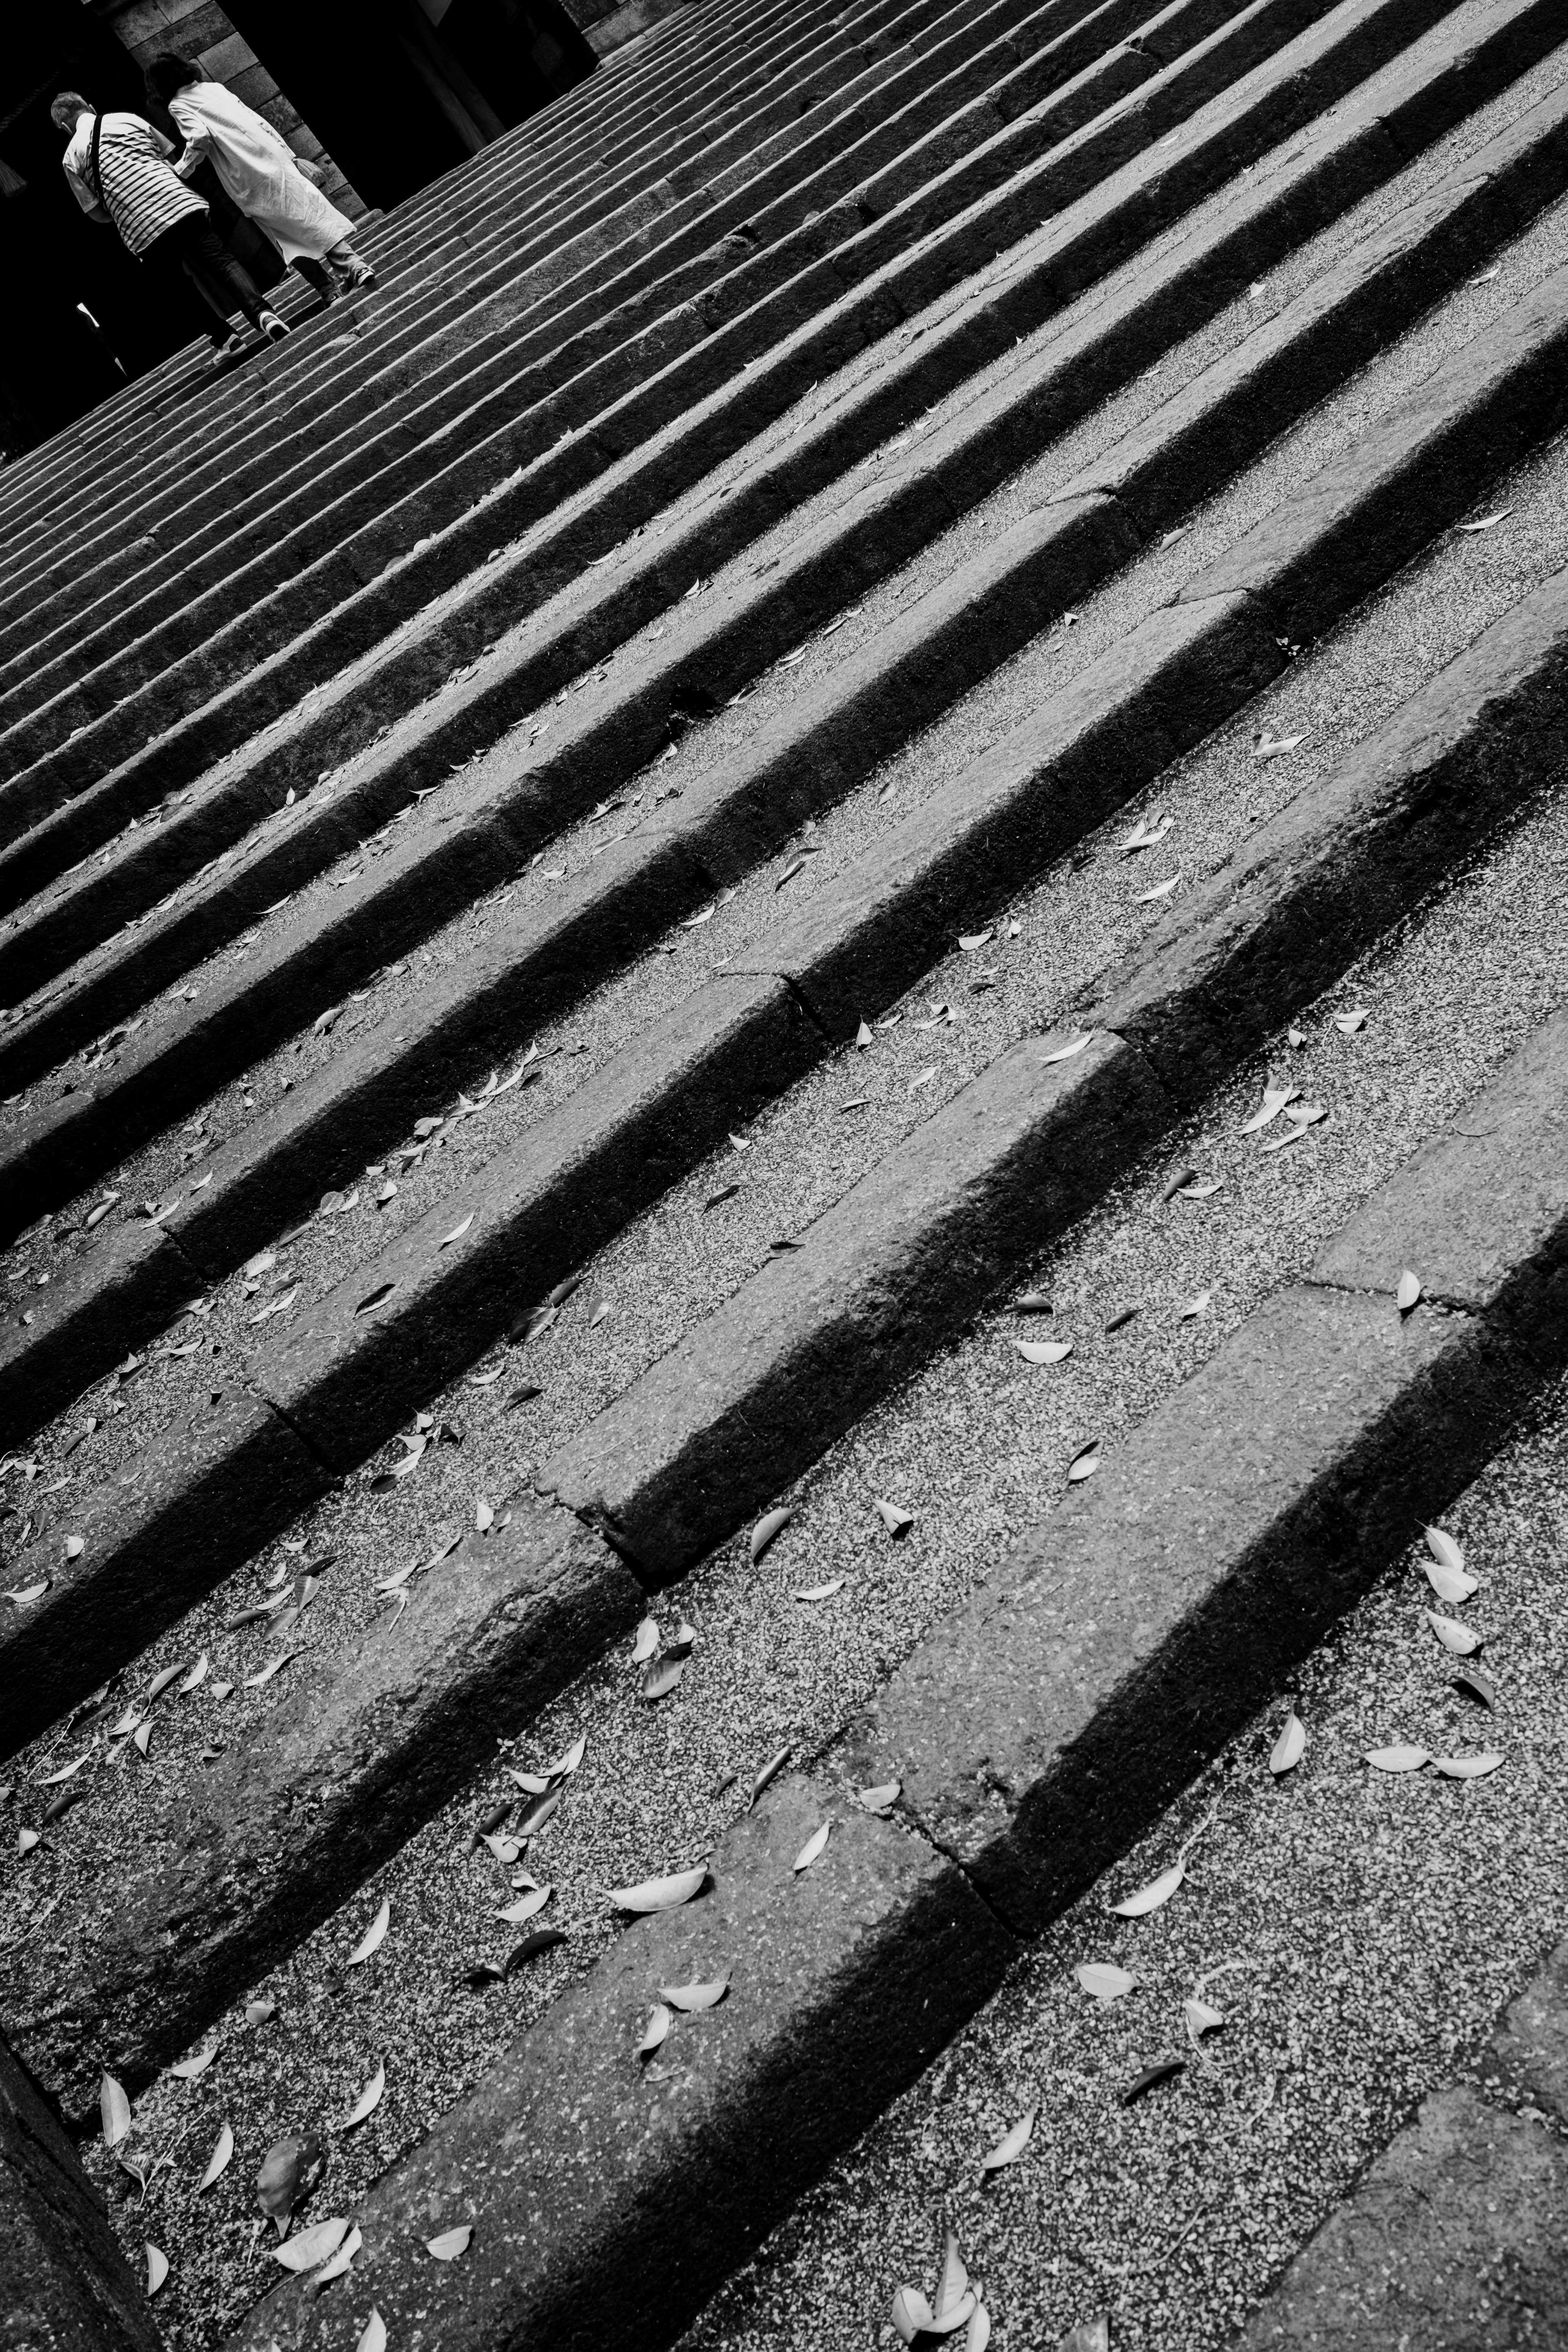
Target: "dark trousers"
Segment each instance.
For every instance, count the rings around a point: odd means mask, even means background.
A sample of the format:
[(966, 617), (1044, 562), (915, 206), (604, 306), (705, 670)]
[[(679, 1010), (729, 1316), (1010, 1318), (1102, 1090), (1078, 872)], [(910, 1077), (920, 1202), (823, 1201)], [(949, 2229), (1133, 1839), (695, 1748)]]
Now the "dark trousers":
[(206, 215), (190, 214), (162, 233), (143, 250), (142, 260), (167, 274), (179, 268), (190, 280), (212, 318), (207, 330), (215, 344), (221, 346), (230, 335), (232, 313), (238, 309), (254, 327), (267, 304), (247, 270), (224, 247)]

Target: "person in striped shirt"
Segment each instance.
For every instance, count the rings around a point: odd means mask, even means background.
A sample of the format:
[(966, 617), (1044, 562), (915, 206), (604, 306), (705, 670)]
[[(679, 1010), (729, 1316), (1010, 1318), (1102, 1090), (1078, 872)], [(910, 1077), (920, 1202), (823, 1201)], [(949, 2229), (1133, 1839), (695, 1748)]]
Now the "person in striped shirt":
[(236, 308), (271, 341), (288, 333), (286, 323), (268, 307), (242, 265), (225, 248), (211, 226), (207, 203), (177, 175), (167, 159), (174, 153), (173, 143), (141, 116), (117, 110), (99, 115), (79, 94), (67, 91), (54, 99), (50, 118), (68, 137), (62, 167), (77, 201), (91, 218), (113, 225), (128, 252), (162, 271), (183, 270), (211, 314), (215, 362), (226, 362), (244, 349), (243, 338), (231, 325)]

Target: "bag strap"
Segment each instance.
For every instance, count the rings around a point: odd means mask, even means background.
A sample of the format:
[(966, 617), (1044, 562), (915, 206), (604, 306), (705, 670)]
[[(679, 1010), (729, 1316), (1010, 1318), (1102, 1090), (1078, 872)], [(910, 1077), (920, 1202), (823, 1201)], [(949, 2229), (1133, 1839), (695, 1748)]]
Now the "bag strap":
[(108, 209), (104, 196), (100, 153), (104, 117), (100, 109), (95, 115), (89, 147), (89, 168), (92, 183), (96, 189), (97, 202), (101, 208)]

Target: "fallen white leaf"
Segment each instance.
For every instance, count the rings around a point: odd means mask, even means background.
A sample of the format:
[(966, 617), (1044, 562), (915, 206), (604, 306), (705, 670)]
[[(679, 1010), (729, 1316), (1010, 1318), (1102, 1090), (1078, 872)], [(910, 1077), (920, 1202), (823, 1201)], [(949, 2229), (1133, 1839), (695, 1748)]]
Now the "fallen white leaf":
[(805, 1843), (795, 1858), (792, 1867), (796, 1874), (803, 1873), (817, 1860), (827, 1844), (831, 1829), (831, 1821), (823, 1822)]
[(644, 1664), (657, 1654), (660, 1645), (660, 1633), (657, 1621), (650, 1615), (640, 1622), (635, 1633), (631, 1662), (635, 1664)]
[(1025, 1360), (1035, 1365), (1049, 1365), (1063, 1361), (1073, 1350), (1074, 1341), (1041, 1341), (1014, 1340), (1015, 1348)]
[(209, 2160), (198, 2186), (198, 2191), (204, 2191), (216, 2181), (226, 2168), (233, 2156), (235, 2143), (231, 2126), (226, 2121), (222, 2126)]
[(1205, 2033), (1217, 2030), (1226, 2023), (1223, 2013), (1197, 1998), (1193, 1997), (1184, 2000), (1184, 2013), (1190, 2035), (1195, 2042)]
[(356, 2344), (355, 2352), (385, 2352), (387, 2334), (384, 2323), (378, 2309), (373, 2307), (365, 2326)]
[(1097, 1438), (1089, 1442), (1070, 1461), (1066, 1474), (1068, 1483), (1079, 1483), (1096, 1474), (1100, 1465), (1100, 1441)]
[(1397, 1307), (1402, 1315), (1410, 1312), (1421, 1297), (1423, 1286), (1419, 1276), (1406, 1267), (1398, 1277), (1395, 1295)]
[(1084, 1993), (1103, 2002), (1109, 2002), (1122, 1997), (1132, 1989), (1135, 1979), (1131, 1974), (1112, 1963), (1083, 1963), (1073, 1971)]
[(1303, 1724), (1292, 1707), (1288, 1715), (1269, 1758), (1268, 1769), (1277, 1778), (1291, 1770), (1300, 1763), (1307, 1744), (1307, 1734)]
[(442, 1237), (438, 1247), (443, 1249), (454, 1244), (464, 1236), (473, 1224), (477, 1212), (470, 1212), (458, 1224)]
[(1143, 1888), (1110, 1907), (1116, 1915), (1130, 1917), (1143, 1916), (1163, 1906), (1180, 1886), (1185, 1877), (1185, 1862), (1179, 1858), (1169, 1869)]
[(437, 2260), (446, 2262), (455, 2260), (467, 2252), (473, 2235), (473, 2225), (463, 2223), (426, 2242), (426, 2251)]
[(1380, 1770), (1391, 1773), (1401, 1773), (1419, 1769), (1431, 1760), (1427, 1750), (1418, 1746), (1400, 1744), (1365, 1752), (1363, 1761)]
[(765, 1514), (753, 1527), (750, 1540), (750, 1559), (754, 1565), (775, 1538), (791, 1521), (795, 1514), (790, 1507), (779, 1507)]
[(1438, 1597), (1451, 1607), (1461, 1604), (1479, 1590), (1479, 1581), (1466, 1571), (1463, 1549), (1447, 1531), (1436, 1527), (1426, 1527), (1425, 1536), (1433, 1564), (1426, 1567), (1426, 1578)]
[(698, 1893), (707, 1875), (705, 1864), (695, 1868), (624, 1888), (610, 1890), (608, 1899), (615, 1907), (635, 1915), (659, 1912), (684, 1905)]
[(1205, 1289), (1196, 1294), (1182, 1307), (1177, 1320), (1195, 1319), (1206, 1313), (1212, 1299), (1212, 1291)]
[(896, 1780), (860, 1790), (857, 1792), (857, 1801), (868, 1811), (881, 1818), (889, 1814), (901, 1791), (901, 1782)]
[(155, 2245), (150, 2242), (144, 2242), (143, 2250), (146, 2267), (146, 2294), (150, 2298), (157, 2294), (168, 2276), (169, 2263), (166, 2255)]
[(671, 2029), (673, 2019), (672, 2011), (662, 2003), (654, 2003), (636, 2053), (640, 2059), (649, 2057), (664, 2043)]
[(1083, 1053), (1093, 1041), (1092, 1033), (1081, 1032), (1076, 1037), (1043, 1055), (1041, 1060), (1043, 1066), (1058, 1064)]
[(363, 2087), (357, 2101), (340, 2126), (343, 2130), (352, 2129), (366, 2119), (381, 2103), (385, 2086), (384, 2063), (378, 2063), (376, 2071)]
[(896, 1538), (907, 1533), (914, 1523), (913, 1515), (903, 1507), (880, 1497), (873, 1497), (873, 1505), (889, 1535)]
[(210, 2067), (216, 2056), (218, 2045), (215, 2042), (195, 2056), (171, 2065), (169, 2072), (177, 2078), (189, 2081), (199, 2079)]
[(311, 2293), (318, 2291), (347, 2272), (363, 2243), (362, 2232), (357, 2225), (351, 2229), (336, 2251), (310, 2281)]
[(495, 1915), (505, 1923), (515, 1925), (521, 1924), (540, 1911), (550, 1899), (553, 1890), (549, 1884), (531, 1889), (514, 1904)]
[(1510, 506), (1494, 511), (1477, 520), (1459, 523), (1455, 527), (1458, 532), (1472, 535), (1489, 532), (1510, 516), (1514, 510)]
[(130, 2133), (132, 2117), (128, 2096), (119, 2081), (104, 2073), (100, 2078), (100, 2103), (103, 2142), (106, 2147), (112, 2147), (120, 2144)]
[(1025, 2115), (982, 2160), (982, 2170), (986, 2173), (1009, 2167), (1021, 2154), (1032, 2136), (1037, 2113), (1037, 2106), (1031, 2106)]
[(273, 2259), (288, 2271), (300, 2274), (314, 2269), (335, 2253), (348, 2232), (350, 2225), (346, 2217), (331, 2217), (312, 2224), (272, 2249)]
[(387, 1933), (390, 1920), (390, 1899), (384, 1898), (360, 1942), (349, 1955), (345, 1966), (355, 1966), (365, 1962), (378, 1950)]
[(1459, 1779), (1473, 1779), (1486, 1776), (1497, 1769), (1504, 1759), (1500, 1752), (1489, 1751), (1465, 1758), (1443, 1758), (1434, 1757), (1430, 1759), (1435, 1769), (1445, 1777)]
[(1434, 1633), (1441, 1644), (1452, 1654), (1461, 1657), (1472, 1655), (1481, 1647), (1481, 1637), (1458, 1620), (1444, 1616), (1427, 1609), (1425, 1613)]
[(683, 1986), (660, 1986), (658, 2000), (672, 2010), (689, 2014), (700, 2013), (716, 2006), (727, 1994), (730, 1979), (728, 1974), (721, 1979), (704, 1982), (694, 1981)]
[(791, 1596), (795, 1600), (805, 1602), (818, 1602), (832, 1597), (844, 1588), (845, 1579), (841, 1577), (816, 1586), (795, 1590)]

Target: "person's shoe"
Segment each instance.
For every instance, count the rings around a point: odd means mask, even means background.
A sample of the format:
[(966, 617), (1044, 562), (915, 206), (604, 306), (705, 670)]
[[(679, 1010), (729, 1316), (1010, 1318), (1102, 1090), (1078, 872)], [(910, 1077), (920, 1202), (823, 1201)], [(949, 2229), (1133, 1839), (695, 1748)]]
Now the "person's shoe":
[(373, 268), (363, 260), (348, 272), (344, 280), (345, 291), (352, 292), (375, 289), (379, 282)]
[(242, 355), (245, 349), (245, 340), (242, 334), (237, 331), (231, 333), (224, 343), (213, 346), (210, 363), (215, 369), (222, 367)]
[(268, 341), (277, 342), (288, 335), (290, 331), (286, 321), (274, 311), (265, 309), (259, 312), (257, 322), (259, 329)]

